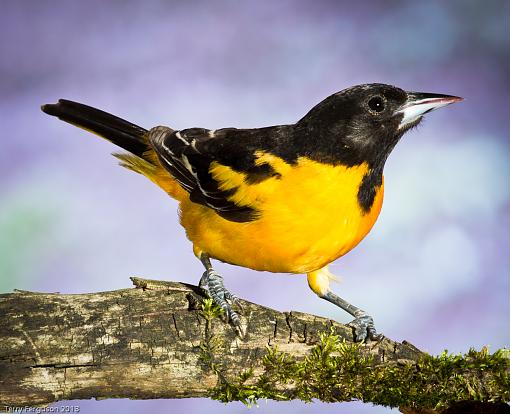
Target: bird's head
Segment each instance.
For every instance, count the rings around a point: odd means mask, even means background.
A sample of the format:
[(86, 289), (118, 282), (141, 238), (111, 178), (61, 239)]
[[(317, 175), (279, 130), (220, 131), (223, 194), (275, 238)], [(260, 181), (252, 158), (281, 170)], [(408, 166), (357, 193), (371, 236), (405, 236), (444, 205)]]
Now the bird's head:
[(322, 146), (330, 154), (335, 153), (343, 163), (357, 164), (364, 161), (371, 163), (383, 163), (391, 151), (404, 133), (421, 122), (424, 115), (432, 110), (463, 100), (459, 97), (432, 93), (409, 92), (394, 86), (383, 84), (365, 84), (351, 87), (330, 96), (314, 107), (298, 124), (304, 126), (315, 137), (317, 145)]

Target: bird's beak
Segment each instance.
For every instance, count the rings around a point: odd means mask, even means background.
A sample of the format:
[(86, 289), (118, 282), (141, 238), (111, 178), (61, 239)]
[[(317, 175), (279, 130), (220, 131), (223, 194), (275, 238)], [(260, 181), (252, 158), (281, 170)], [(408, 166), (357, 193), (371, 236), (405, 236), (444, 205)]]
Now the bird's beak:
[(438, 108), (463, 100), (464, 99), (456, 96), (429, 93), (407, 92), (407, 100), (397, 112), (399, 114), (403, 114), (402, 119), (399, 125), (399, 130), (416, 124), (421, 118), (425, 114)]

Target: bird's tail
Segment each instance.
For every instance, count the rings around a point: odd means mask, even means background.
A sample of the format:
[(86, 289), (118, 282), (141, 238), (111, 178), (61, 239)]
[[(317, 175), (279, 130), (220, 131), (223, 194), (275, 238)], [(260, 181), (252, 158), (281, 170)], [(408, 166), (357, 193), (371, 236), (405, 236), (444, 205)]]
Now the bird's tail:
[(161, 165), (151, 146), (147, 143), (148, 130), (108, 113), (86, 105), (61, 98), (56, 104), (46, 104), (41, 107), (42, 111), (59, 119), (93, 133), (128, 151), (131, 154), (112, 154), (119, 159), (122, 166), (146, 176), (171, 196), (179, 200), (186, 196), (185, 192), (171, 176)]
[(46, 104), (41, 107), (42, 111), (50, 115), (55, 116), (64, 121), (91, 132), (110, 141), (116, 145), (142, 158), (144, 153), (150, 149), (146, 143), (144, 138), (148, 131), (136, 125), (101, 110), (79, 103), (67, 100), (61, 99), (55, 104)]

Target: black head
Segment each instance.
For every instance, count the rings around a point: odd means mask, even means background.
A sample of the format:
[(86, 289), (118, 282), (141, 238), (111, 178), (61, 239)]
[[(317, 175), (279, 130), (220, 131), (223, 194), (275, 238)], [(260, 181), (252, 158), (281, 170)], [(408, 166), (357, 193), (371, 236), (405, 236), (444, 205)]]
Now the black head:
[(393, 148), (405, 132), (420, 122), (424, 113), (463, 99), (454, 96), (423, 93), (407, 92), (397, 87), (384, 84), (365, 84), (352, 87), (331, 95), (317, 105), (297, 124), (312, 142), (306, 145), (313, 144), (315, 153), (320, 152), (324, 157), (324, 161), (342, 163), (348, 165), (356, 165), (367, 161), (371, 166), (382, 165)]

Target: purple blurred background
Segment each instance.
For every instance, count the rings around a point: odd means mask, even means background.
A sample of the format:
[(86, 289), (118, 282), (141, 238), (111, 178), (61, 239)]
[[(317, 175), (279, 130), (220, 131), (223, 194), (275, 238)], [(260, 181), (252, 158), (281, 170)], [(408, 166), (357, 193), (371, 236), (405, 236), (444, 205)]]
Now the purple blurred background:
[[(459, 352), (489, 344), (492, 351), (510, 344), (510, 184), (509, 98), (510, 94), (510, 1), (355, 2), (299, 1), (257, 2), (211, 1), (80, 2), (40, 1), (3, 1), (0, 6), (0, 122), (2, 126), (0, 153), (0, 285), (2, 293), (17, 289), (69, 292), (90, 292), (128, 287), (131, 275), (197, 283), (202, 271), (178, 222), (175, 202), (144, 178), (118, 167), (109, 153), (116, 149), (109, 143), (42, 114), (38, 106), (64, 97), (99, 107), (147, 128), (161, 123), (177, 129), (189, 127), (253, 127), (294, 122), (325, 96), (356, 83), (389, 82), (408, 90), (454, 94), (467, 100), (429, 115), (418, 129), (406, 135), (389, 159), (385, 172), (386, 200), (378, 223), (360, 246), (331, 267), (344, 281), (335, 287), (336, 292), (373, 314), (379, 331), (396, 340), (407, 340), (434, 354), (446, 349)], [(261, 273), (218, 263), (230, 289), (246, 299), (278, 309), (316, 313), (345, 323), (348, 315), (316, 297), (308, 287), (304, 276)], [(187, 411), (191, 413), (248, 411), (239, 403), (225, 405), (204, 399), (175, 401), (79, 401), (83, 412)], [(389, 409), (356, 403), (338, 405), (262, 402), (256, 413), (295, 412), (387, 413)]]

